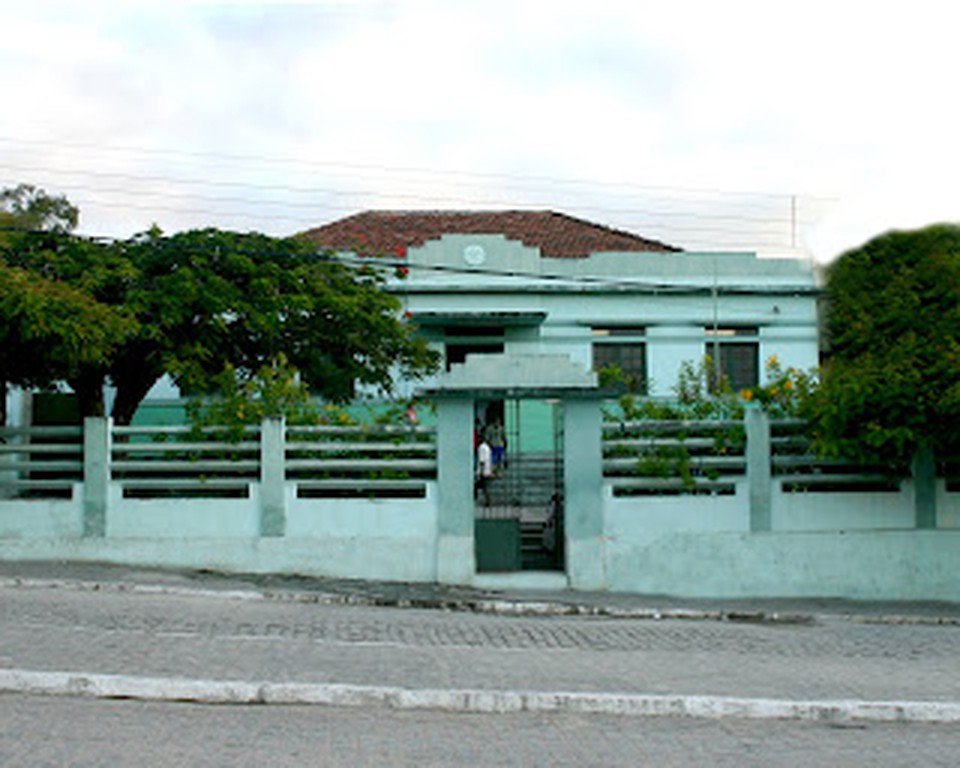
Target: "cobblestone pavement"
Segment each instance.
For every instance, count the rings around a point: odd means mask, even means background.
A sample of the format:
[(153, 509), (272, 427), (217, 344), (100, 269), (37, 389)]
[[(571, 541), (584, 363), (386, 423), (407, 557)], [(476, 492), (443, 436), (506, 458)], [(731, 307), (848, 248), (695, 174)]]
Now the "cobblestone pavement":
[(341, 683), (411, 687), (690, 694), (799, 699), (832, 699), (960, 701), (960, 626), (861, 623), (823, 615), (811, 624), (769, 625), (731, 622), (570, 617), (518, 617), (377, 607), (316, 604), (231, 598), (228, 594), (184, 595), (0, 587), (0, 666), (22, 669), (199, 678)]
[(955, 766), (960, 749), (959, 727), (894, 724), (841, 727), (815, 723), (664, 718), (638, 719), (560, 714), (469, 715), (426, 712), (343, 710), (312, 707), (219, 707), (8, 695), (0, 697), (0, 764), (14, 768), (136, 766), (269, 766), (283, 768), (311, 765), (338, 766), (531, 766), (713, 766), (719, 768), (845, 766)]

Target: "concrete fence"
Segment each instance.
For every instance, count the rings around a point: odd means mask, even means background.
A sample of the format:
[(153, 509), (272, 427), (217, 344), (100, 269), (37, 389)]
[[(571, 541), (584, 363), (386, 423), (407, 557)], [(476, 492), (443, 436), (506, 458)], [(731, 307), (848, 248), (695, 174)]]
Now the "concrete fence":
[(390, 427), (293, 427), (275, 419), (237, 433), (213, 428), (198, 432), (186, 427), (117, 427), (107, 419), (87, 418), (82, 428), (5, 429), (0, 434), (0, 557), (101, 559), (160, 566), (224, 568), (230, 570), (301, 572), (347, 577), (433, 581), (436, 570), (434, 554), (437, 507), (435, 438), (431, 430)]
[[(0, 557), (11, 559), (59, 559), (408, 581), (488, 584), (490, 576), (475, 573), (470, 402), (441, 403), (438, 431), (397, 427), (292, 427), (277, 419), (237, 432), (212, 429), (199, 434), (185, 427), (116, 427), (107, 419), (87, 419), (83, 427), (0, 430)], [(796, 422), (770, 422), (760, 410), (749, 410), (743, 422), (602, 424), (599, 404), (584, 400), (568, 404), (564, 470), (566, 541), (565, 586), (703, 596), (825, 596), (900, 599), (960, 599), (960, 496), (949, 477), (934, 477), (930, 492), (919, 492), (912, 477), (892, 477), (881, 468), (824, 461), (810, 454)], [(532, 573), (498, 575), (500, 586), (530, 585)]]
[(886, 468), (825, 459), (811, 453), (800, 422), (771, 422), (761, 410), (748, 410), (743, 422), (683, 422), (608, 424), (605, 429), (603, 529), (605, 533), (606, 582), (621, 590), (693, 596), (826, 596), (871, 599), (960, 599), (960, 588), (955, 577), (960, 567), (960, 494), (951, 476), (927, 477), (933, 487), (921, 492), (914, 477), (893, 474)]
[[(660, 508), (671, 510), (666, 525), (671, 528), (716, 529), (717, 525), (754, 532), (868, 529), (955, 528), (960, 524), (960, 478), (948, 474), (956, 462), (942, 461), (942, 472), (919, 481), (912, 474), (881, 465), (859, 464), (849, 460), (826, 458), (814, 453), (804, 423), (799, 420), (770, 420), (762, 410), (749, 409), (743, 420), (659, 421), (609, 422), (604, 426), (604, 477), (608, 495), (649, 523), (651, 511)], [(918, 487), (924, 481), (933, 487), (922, 493)], [(728, 510), (724, 515), (706, 510)]]

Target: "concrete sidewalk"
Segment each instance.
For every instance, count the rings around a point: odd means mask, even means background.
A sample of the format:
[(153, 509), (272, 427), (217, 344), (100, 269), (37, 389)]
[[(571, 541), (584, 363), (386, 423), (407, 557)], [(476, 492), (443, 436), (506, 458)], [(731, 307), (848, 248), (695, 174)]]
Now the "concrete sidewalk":
[(109, 591), (179, 594), (183, 595), (215, 593), (242, 598), (312, 603), (434, 609), (510, 615), (572, 615), (659, 619), (689, 619), (779, 623), (812, 623), (820, 616), (874, 623), (960, 625), (960, 603), (933, 601), (861, 601), (833, 598), (803, 598), (709, 599), (605, 592), (514, 590), (491, 590), (434, 584), (380, 582), (299, 576), (221, 573), (209, 571), (154, 569), (96, 563), (25, 562), (0, 562), (0, 586), (24, 586)]
[(308, 704), (476, 712), (570, 712), (632, 716), (656, 715), (844, 721), (960, 723), (960, 688), (955, 661), (960, 651), (960, 605), (923, 603), (863, 603), (827, 600), (704, 601), (599, 593), (498, 592), (438, 586), (151, 570), (88, 564), (0, 563), (0, 692), (216, 703)]

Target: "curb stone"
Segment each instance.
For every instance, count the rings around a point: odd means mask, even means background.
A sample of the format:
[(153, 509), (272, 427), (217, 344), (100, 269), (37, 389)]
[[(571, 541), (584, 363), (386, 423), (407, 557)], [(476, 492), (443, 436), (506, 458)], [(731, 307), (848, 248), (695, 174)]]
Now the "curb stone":
[[(406, 608), (512, 616), (545, 617), (576, 616), (619, 619), (652, 620), (691, 620), (786, 625), (815, 625), (823, 616), (814, 612), (793, 612), (668, 608), (630, 607), (569, 602), (468, 596), (462, 597), (409, 597), (329, 591), (306, 591), (250, 588), (244, 589), (188, 587), (115, 581), (94, 581), (82, 579), (46, 579), (22, 577), (0, 577), (0, 588), (45, 589), (69, 589), (78, 591), (111, 592), (229, 599), (233, 600), (289, 602), (307, 604)], [(830, 618), (864, 624), (960, 627), (960, 617), (950, 616), (873, 615), (854, 613), (829, 613)]]
[(402, 710), (428, 709), (459, 713), (499, 714), (521, 712), (597, 714), (631, 717), (683, 717), (707, 719), (770, 719), (844, 723), (851, 722), (960, 724), (960, 702), (828, 700), (799, 701), (776, 699), (709, 696), (523, 691), (468, 689), (410, 689), (398, 687), (159, 678), (57, 671), (47, 672), (0, 668), (0, 693), (133, 699), (163, 702), (183, 702), (228, 705), (268, 704), (349, 707), (378, 707)]
[(0, 588), (31, 589), (68, 589), (77, 591), (167, 595), (182, 597), (211, 597), (235, 600), (288, 602), (308, 604), (409, 608), (513, 616), (576, 616), (647, 620), (699, 620), (786, 624), (815, 624), (814, 614), (680, 609), (631, 608), (544, 601), (472, 598), (410, 598), (328, 592), (304, 592), (250, 589), (217, 589), (63, 579), (0, 578)]

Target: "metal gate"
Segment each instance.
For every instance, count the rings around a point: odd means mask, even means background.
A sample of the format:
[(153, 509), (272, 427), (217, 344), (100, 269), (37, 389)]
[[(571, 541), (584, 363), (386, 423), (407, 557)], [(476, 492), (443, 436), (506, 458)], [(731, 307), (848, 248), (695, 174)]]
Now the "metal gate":
[[(479, 460), (476, 468), (475, 519), (476, 558), (478, 571), (564, 570), (563, 531), (564, 487), (563, 454), (563, 422), (562, 403), (555, 400), (510, 399), (505, 400), (477, 401), (475, 409), (475, 455)], [(481, 459), (487, 449), (479, 447), (486, 441), (493, 470), (492, 477), (484, 477)]]

